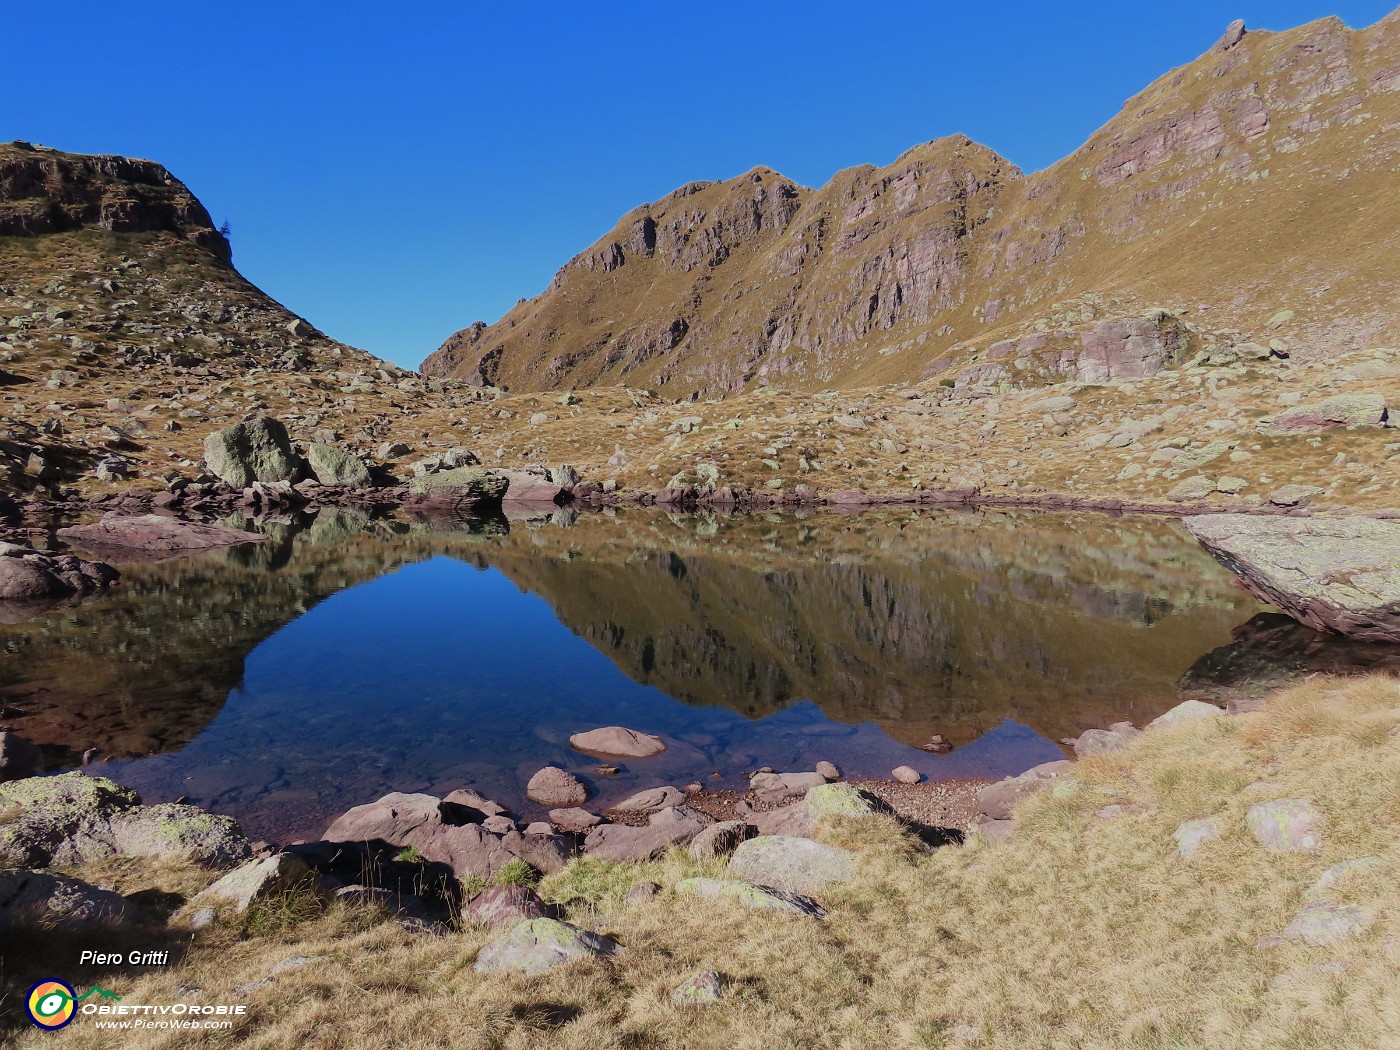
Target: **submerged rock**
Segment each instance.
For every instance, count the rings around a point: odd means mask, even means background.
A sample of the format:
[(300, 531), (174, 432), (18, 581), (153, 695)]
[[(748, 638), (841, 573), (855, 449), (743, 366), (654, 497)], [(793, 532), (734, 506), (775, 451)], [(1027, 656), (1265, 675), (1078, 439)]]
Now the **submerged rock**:
[(1359, 517), (1339, 519), (1282, 517), (1272, 518), (1222, 514), (1187, 519), (1186, 528), (1220, 562), (1237, 574), (1251, 592), (1314, 629), (1369, 641), (1400, 642), (1400, 523)]
[(205, 550), (250, 543), (268, 543), (268, 536), (219, 525), (192, 522), (157, 514), (134, 516), (110, 515), (95, 523), (58, 529), (59, 537), (85, 547), (114, 548), (160, 554)]
[(658, 736), (622, 727), (611, 726), (572, 735), (569, 740), (572, 747), (582, 752), (600, 757), (647, 758), (666, 751), (665, 742)]

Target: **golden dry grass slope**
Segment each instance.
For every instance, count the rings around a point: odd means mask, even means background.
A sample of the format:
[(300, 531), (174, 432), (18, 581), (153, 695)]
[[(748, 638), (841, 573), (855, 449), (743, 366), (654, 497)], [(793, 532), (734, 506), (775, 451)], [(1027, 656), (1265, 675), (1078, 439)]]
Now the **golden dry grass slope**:
[[(250, 1009), (231, 1034), (128, 1032), (121, 1039), (131, 1047), (244, 1044), (266, 1048), (383, 1047), (476, 1050), (675, 1048), (679, 1050), (950, 1047), (1031, 1050), (1102, 1048), (1286, 1050), (1395, 1047), (1400, 1034), (1396, 819), (1400, 817), (1400, 691), (1394, 678), (1318, 679), (1275, 696), (1264, 711), (1150, 730), (1122, 752), (1083, 761), (1068, 783), (1021, 804), (1013, 838), (926, 851), (886, 817), (828, 824), (818, 834), (860, 854), (856, 878), (820, 893), (827, 919), (793, 918), (673, 893), (682, 877), (720, 874), (723, 861), (698, 862), (682, 851), (643, 866), (577, 861), (541, 886), (577, 923), (615, 937), (626, 947), (616, 957), (574, 963), (535, 977), (472, 971), (492, 932), (471, 927), (437, 938), (411, 934), (373, 914), (338, 906), (309, 921), (306, 909), (278, 905), (241, 926), (221, 924), (196, 934), (178, 965), (139, 976), (89, 974), (133, 1003), (242, 1002)], [(1278, 852), (1258, 844), (1245, 826), (1250, 806), (1289, 797), (1311, 801), (1323, 814), (1319, 852)], [(1303, 907), (1315, 901), (1358, 910), (1365, 929), (1333, 944), (1268, 944)], [(189, 871), (109, 868), (91, 875), (132, 890), (156, 888), (188, 893), (198, 884)], [(727, 998), (707, 1008), (677, 1005), (670, 994), (691, 973), (718, 970), (728, 984)], [(1184, 820), (1215, 818), (1222, 833), (1189, 857), (1178, 856), (1173, 832)], [(113, 1036), (80, 1019), (63, 1035), (66, 1046), (110, 1047)], [(622, 895), (639, 878), (664, 886), (656, 900), (628, 907)], [(1340, 862), (1375, 857), (1318, 889), (1321, 874)], [(17, 1047), (48, 1045), (51, 1033), (12, 1031)], [(1115, 803), (1128, 811), (1112, 818), (1099, 812)], [(272, 971), (292, 956), (311, 962)]]
[(823, 187), (811, 190), (761, 166), (725, 182), (690, 184), (623, 217), (615, 228), (564, 266), (544, 293), (518, 305), (494, 325), (476, 324), (454, 335), (424, 363), (424, 371), (526, 391), (628, 383), (677, 395), (735, 392), (766, 382), (799, 390), (865, 386), (959, 374), (977, 349), (1031, 332), (1075, 331), (1096, 320), (1163, 307), (1231, 340), (1282, 337), (1299, 358), (1316, 358), (1400, 341), (1394, 302), (1400, 270), (1400, 184), (1393, 176), (1400, 145), (1400, 15), (1399, 11), (1366, 30), (1352, 30), (1333, 17), (1285, 32), (1230, 33), (1199, 59), (1156, 80), (1074, 153), (1048, 169), (1026, 176), (994, 152), (959, 135), (916, 146), (885, 167), (867, 165), (839, 172)]

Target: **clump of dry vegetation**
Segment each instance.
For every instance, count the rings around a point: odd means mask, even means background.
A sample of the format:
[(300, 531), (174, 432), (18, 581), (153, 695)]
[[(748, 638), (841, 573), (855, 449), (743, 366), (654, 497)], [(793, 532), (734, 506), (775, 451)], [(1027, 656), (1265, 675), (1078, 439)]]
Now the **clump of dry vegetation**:
[[(475, 973), (471, 964), (494, 933), (471, 926), (439, 938), (408, 932), (381, 913), (336, 904), (286, 923), (219, 926), (199, 934), (176, 966), (122, 982), (119, 992), (133, 1002), (247, 1002), (251, 1010), (232, 1032), (202, 1037), (269, 1047), (625, 1048), (838, 1047), (1383, 1047), (1400, 1029), (1393, 975), (1400, 958), (1396, 913), (1400, 801), (1400, 686), (1389, 677), (1350, 680), (1318, 678), (1276, 695), (1263, 711), (1150, 731), (1121, 753), (1084, 760), (1071, 781), (1024, 804), (1012, 839), (927, 850), (887, 817), (831, 824), (821, 837), (859, 852), (861, 865), (854, 881), (820, 895), (830, 914), (823, 920), (788, 918), (670, 892), (684, 876), (720, 874), (723, 861), (699, 862), (682, 850), (644, 866), (580, 860), (540, 886), (575, 922), (616, 937), (626, 949), (611, 959), (575, 963), (535, 977)], [(1366, 856), (1380, 864), (1350, 871), (1326, 891), (1328, 901), (1363, 908), (1371, 921), (1366, 931), (1327, 947), (1256, 945), (1283, 929), (1330, 866)], [(1282, 797), (1308, 799), (1325, 815), (1319, 853), (1274, 852), (1254, 842), (1244, 823), (1250, 805)], [(690, 974), (719, 970), (729, 990), (717, 1006), (680, 1007), (670, 994)], [(1218, 819), (1223, 833), (1190, 857), (1178, 856), (1172, 833), (1183, 820)], [(108, 1046), (111, 1036), (80, 1020), (65, 1037), (73, 1046)], [(622, 897), (640, 879), (664, 886), (656, 900), (627, 906)], [(199, 1036), (129, 1032), (132, 1046), (165, 1046)], [(37, 1045), (47, 1034), (16, 1033), (17, 1046)], [(312, 960), (272, 972), (293, 956)], [(1127, 815), (1099, 814), (1116, 803)]]

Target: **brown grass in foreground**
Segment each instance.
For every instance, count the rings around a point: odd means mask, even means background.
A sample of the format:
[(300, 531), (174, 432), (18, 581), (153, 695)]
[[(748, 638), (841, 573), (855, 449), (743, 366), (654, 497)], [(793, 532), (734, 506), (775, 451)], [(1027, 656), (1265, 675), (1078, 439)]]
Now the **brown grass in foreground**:
[[(1400, 1046), (1400, 924), (1395, 914), (1400, 856), (1400, 686), (1380, 677), (1357, 680), (1317, 679), (1277, 695), (1266, 711), (1150, 732), (1121, 754), (1085, 761), (1071, 785), (1025, 804), (1017, 837), (1003, 844), (972, 843), (923, 855), (895, 824), (878, 819), (829, 827), (824, 837), (859, 850), (864, 861), (857, 880), (822, 897), (831, 914), (822, 922), (774, 917), (669, 893), (677, 878), (718, 869), (680, 854), (643, 867), (582, 862), (543, 883), (544, 894), (569, 905), (573, 920), (613, 935), (627, 946), (615, 960), (573, 965), (536, 978), (475, 974), (470, 967), (489, 933), (471, 929), (439, 939), (415, 936), (369, 914), (333, 908), (301, 926), (255, 938), (226, 926), (202, 934), (179, 966), (119, 985), (128, 1002), (247, 1002), (251, 1014), (233, 1033), (103, 1033), (80, 1020), (62, 1035), (18, 1033), (16, 1046), (150, 1046), (247, 1044), (255, 1047), (550, 1048), (877, 1048), (898, 1047), (1363, 1048)], [(1351, 873), (1330, 898), (1371, 908), (1376, 920), (1365, 934), (1329, 948), (1255, 949), (1253, 943), (1283, 928), (1321, 872), (1342, 859), (1377, 856), (1383, 866)], [(1258, 801), (1308, 798), (1326, 815), (1323, 850), (1316, 855), (1272, 853), (1255, 844), (1244, 827), (1245, 812)], [(700, 1010), (672, 1004), (671, 989), (699, 969), (718, 969), (730, 983), (726, 1001)], [(1171, 833), (1182, 820), (1219, 816), (1225, 833), (1190, 859), (1176, 857)], [(329, 956), (240, 995), (236, 991), (292, 955)], [(624, 910), (621, 894), (641, 877), (669, 888), (656, 901)], [(1102, 819), (1093, 812), (1114, 801), (1147, 806), (1139, 815)]]

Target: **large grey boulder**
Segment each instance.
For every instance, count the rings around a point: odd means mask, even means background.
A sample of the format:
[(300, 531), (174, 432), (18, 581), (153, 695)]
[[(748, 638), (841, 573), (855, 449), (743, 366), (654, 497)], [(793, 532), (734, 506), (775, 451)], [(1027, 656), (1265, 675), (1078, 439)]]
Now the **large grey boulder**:
[(848, 881), (855, 873), (856, 859), (849, 851), (807, 838), (787, 836), (761, 836), (740, 844), (729, 861), (728, 873), (735, 878), (791, 892), (806, 894), (817, 892), (832, 883)]
[(613, 955), (620, 946), (611, 938), (584, 930), (565, 922), (548, 918), (537, 918), (521, 922), (507, 934), (483, 947), (473, 967), (477, 971), (514, 971), (533, 975), (579, 960)]
[(139, 917), (137, 909), (117, 893), (100, 889), (78, 879), (30, 871), (0, 871), (0, 931), (24, 925), (45, 928), (59, 926), (70, 931), (135, 921)]
[(1082, 333), (1079, 347), (1062, 353), (1057, 368), (1066, 378), (1084, 383), (1101, 384), (1117, 379), (1126, 380), (1147, 378), (1183, 362), (1190, 349), (1189, 331), (1181, 320), (1164, 310), (1154, 310), (1142, 317), (1111, 318), (1101, 321)]
[(733, 879), (701, 878), (682, 879), (675, 887), (677, 894), (733, 901), (744, 907), (758, 910), (778, 912), (801, 917), (820, 918), (826, 915), (825, 909), (809, 897), (775, 888)]
[(278, 420), (266, 417), (258, 417), (212, 432), (204, 441), (204, 459), (209, 471), (226, 483), (237, 488), (247, 488), (255, 482), (271, 483), (296, 480), (300, 475), (301, 465), (294, 453), (285, 426)]
[(318, 443), (307, 444), (306, 460), (312, 474), (320, 484), (328, 486), (365, 487), (371, 484), (371, 476), (368, 468), (359, 458), (334, 446)]
[(80, 863), (112, 856), (155, 857), (183, 857), (213, 868), (227, 868), (251, 855), (251, 845), (233, 818), (211, 814), (192, 806), (173, 804), (142, 807), (138, 794), (107, 779), (73, 772), (51, 777), (36, 777), (0, 785), (0, 810), (15, 809), (15, 813), (0, 826), (0, 866), (33, 868)]
[(1236, 574), (1253, 594), (1314, 629), (1368, 641), (1400, 642), (1400, 523), (1359, 517), (1333, 518), (1260, 517), (1224, 514), (1195, 517), (1185, 521), (1186, 528), (1215, 558)]

